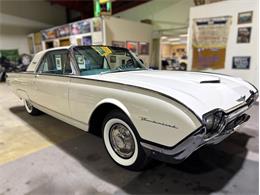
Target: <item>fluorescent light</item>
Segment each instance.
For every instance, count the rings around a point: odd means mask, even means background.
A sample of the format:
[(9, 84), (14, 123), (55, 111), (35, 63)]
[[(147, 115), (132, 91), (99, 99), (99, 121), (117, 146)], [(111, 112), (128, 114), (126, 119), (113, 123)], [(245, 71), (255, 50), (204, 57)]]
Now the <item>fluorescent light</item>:
[(183, 43), (177, 42), (172, 42), (169, 44), (174, 45), (178, 45)]
[(188, 37), (188, 34), (181, 34), (180, 37)]
[(162, 36), (161, 39), (167, 39), (167, 37), (166, 36)]
[(173, 42), (180, 41), (180, 38), (172, 38), (168, 39), (169, 41)]

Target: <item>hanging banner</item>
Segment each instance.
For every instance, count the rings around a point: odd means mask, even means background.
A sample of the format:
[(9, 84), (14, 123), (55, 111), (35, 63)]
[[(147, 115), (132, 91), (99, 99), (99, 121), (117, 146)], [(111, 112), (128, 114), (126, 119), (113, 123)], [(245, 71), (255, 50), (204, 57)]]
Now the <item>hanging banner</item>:
[(193, 32), (192, 37), (193, 61), (192, 65), (192, 69), (207, 69), (205, 68), (219, 69), (224, 68), (226, 48), (227, 43), (231, 24), (232, 16), (224, 16), (222, 17), (205, 18), (199, 19), (194, 19), (192, 27)]

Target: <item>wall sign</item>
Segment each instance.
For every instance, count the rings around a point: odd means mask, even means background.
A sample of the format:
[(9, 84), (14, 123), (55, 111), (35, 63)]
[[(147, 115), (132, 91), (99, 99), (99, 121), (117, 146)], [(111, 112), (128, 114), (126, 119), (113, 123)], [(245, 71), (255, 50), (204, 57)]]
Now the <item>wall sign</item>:
[(250, 67), (250, 63), (251, 57), (249, 56), (235, 56), (234, 58), (233, 56), (232, 64), (232, 68), (235, 69), (249, 69)]

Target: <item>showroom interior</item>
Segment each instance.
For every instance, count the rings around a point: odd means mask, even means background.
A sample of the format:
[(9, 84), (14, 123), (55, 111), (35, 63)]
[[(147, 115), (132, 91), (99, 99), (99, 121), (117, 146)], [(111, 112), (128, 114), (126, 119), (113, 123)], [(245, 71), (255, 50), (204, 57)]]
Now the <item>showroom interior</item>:
[[(257, 97), (259, 86), (259, 0), (10, 0), (0, 0), (0, 194), (215, 194), (259, 194), (259, 105)], [(220, 110), (218, 102), (222, 101), (226, 108), (233, 93), (237, 94), (236, 102), (247, 104), (245, 113), (249, 115), (239, 129), (232, 131), (231, 135), (217, 144), (201, 145), (181, 163), (175, 164), (153, 158), (144, 169), (136, 171), (125, 169), (111, 156), (104, 145), (101, 134), (96, 135), (93, 129), (83, 131), (80, 125), (83, 95), (90, 98), (85, 101), (93, 102), (101, 97), (94, 94), (95, 88), (100, 89), (101, 84), (111, 88), (103, 90), (107, 101), (116, 97), (114, 89), (122, 94), (129, 90), (135, 92), (124, 96), (127, 107), (117, 100), (110, 100), (121, 107), (128, 115), (141, 121), (130, 125), (137, 126), (145, 122), (144, 129), (150, 124), (159, 128), (155, 130), (163, 134), (164, 128), (175, 128), (174, 131), (181, 131), (175, 125), (167, 123), (169, 116), (165, 116), (165, 120), (161, 119), (160, 110), (170, 113), (169, 95), (183, 111), (178, 117), (191, 113), (196, 113), (187, 121), (196, 120), (197, 115), (195, 109), (199, 105), (203, 105), (199, 113), (207, 106), (216, 105), (215, 110)], [(127, 66), (129, 57), (134, 62), (142, 65), (127, 75), (120, 67), (107, 75), (106, 67), (96, 75), (82, 75), (81, 68), (88, 60), (77, 56), (80, 48), (90, 48), (100, 56), (109, 57), (109, 64), (115, 64), (122, 52), (126, 52), (121, 64)], [(75, 61), (71, 60), (67, 63), (72, 69), (68, 75), (59, 75), (47, 84), (35, 85), (37, 77), (45, 70), (40, 68), (49, 53), (58, 52), (60, 47), (68, 51), (68, 59), (72, 59), (75, 51)], [(68, 108), (67, 112), (74, 110), (78, 118), (71, 122), (64, 121), (61, 113), (58, 118), (38, 108), (34, 103), (26, 104), (28, 95), (16, 89), (20, 85), (28, 90), (32, 86), (34, 96), (51, 104), (56, 104), (57, 109), (64, 110), (62, 104), (71, 100), (80, 102)], [(100, 76), (106, 78), (88, 91), (83, 91), (84, 83)], [(99, 110), (93, 112), (98, 117), (105, 117), (103, 121), (90, 120), (89, 124), (96, 123), (93, 127), (106, 126), (104, 122), (108, 117)], [(56, 96), (37, 94), (37, 87), (45, 88), (45, 93), (50, 84)], [(66, 93), (73, 93), (67, 97), (59, 93), (66, 83)], [(31, 116), (34, 107), (41, 111), (40, 116)], [(51, 62), (58, 64), (63, 63), (64, 59), (59, 57)], [(143, 129), (144, 133), (137, 136), (137, 141), (143, 139), (142, 135), (150, 134)], [(159, 118), (152, 118), (141, 116), (142, 112)], [(250, 97), (242, 93), (246, 85)], [(81, 90), (70, 89), (77, 84)], [(152, 108), (148, 106), (151, 101), (155, 104)], [(137, 99), (144, 101), (133, 105)], [(165, 88), (173, 91), (162, 93)], [(194, 100), (189, 107), (185, 102), (192, 102), (190, 99)], [(226, 94), (215, 93), (214, 90), (222, 92)], [(123, 80), (123, 84), (119, 86), (118, 82)], [(206, 121), (203, 115), (202, 124)], [(141, 71), (150, 71), (147, 74)], [(157, 149), (161, 152), (165, 149)]]

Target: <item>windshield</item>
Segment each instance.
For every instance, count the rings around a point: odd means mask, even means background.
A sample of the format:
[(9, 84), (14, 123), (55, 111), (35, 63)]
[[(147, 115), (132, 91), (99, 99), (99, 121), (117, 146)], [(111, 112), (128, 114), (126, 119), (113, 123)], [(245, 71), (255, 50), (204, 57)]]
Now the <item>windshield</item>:
[(128, 50), (124, 48), (113, 47), (107, 46), (78, 46), (73, 49), (76, 62), (80, 71), (80, 75), (87, 75), (104, 74), (108, 73), (128, 71), (145, 70), (146, 68), (138, 58), (132, 53)]

